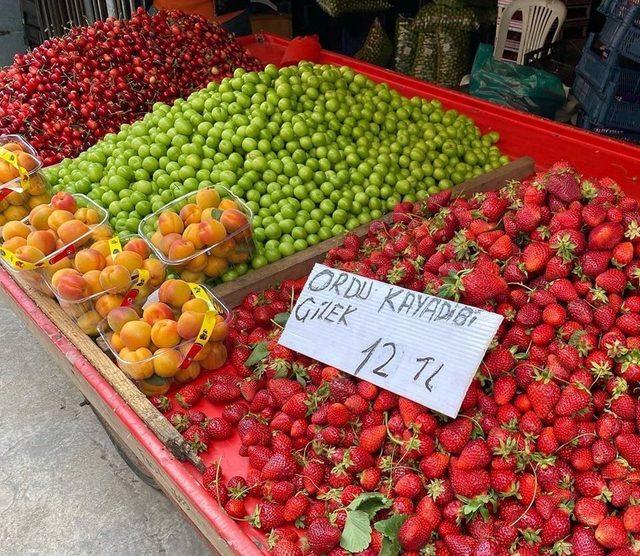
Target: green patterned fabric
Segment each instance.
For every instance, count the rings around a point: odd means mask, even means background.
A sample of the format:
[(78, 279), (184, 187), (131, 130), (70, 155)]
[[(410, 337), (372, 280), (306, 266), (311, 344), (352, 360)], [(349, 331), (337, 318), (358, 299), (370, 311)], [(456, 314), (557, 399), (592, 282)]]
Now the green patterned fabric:
[(410, 18), (399, 15), (396, 24), (394, 67), (396, 71), (406, 74), (410, 74), (413, 64), (415, 53), (416, 39), (415, 20)]
[(362, 47), (354, 56), (355, 58), (384, 67), (388, 64), (391, 59), (393, 52), (393, 43), (382, 27), (377, 17), (373, 23)]
[(393, 6), (387, 0), (316, 0), (319, 7), (329, 15), (333, 17), (338, 17), (349, 13), (366, 12), (375, 12), (387, 10)]

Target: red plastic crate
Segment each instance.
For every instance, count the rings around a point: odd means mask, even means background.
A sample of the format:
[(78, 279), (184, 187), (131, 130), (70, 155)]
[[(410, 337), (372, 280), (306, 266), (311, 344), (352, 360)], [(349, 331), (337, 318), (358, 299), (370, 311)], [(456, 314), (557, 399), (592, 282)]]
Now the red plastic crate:
[[(447, 89), (322, 49), (320, 63), (326, 63), (349, 66), (377, 82), (386, 82), (403, 95), (436, 98), (442, 101), (446, 108), (455, 109), (473, 118), (484, 133), (494, 130), (500, 133), (501, 139), (498, 145), (503, 152), (511, 157), (532, 156), (539, 168), (545, 168), (559, 160), (567, 160), (587, 176), (607, 176), (617, 181), (626, 193), (633, 196), (640, 196), (640, 148), (579, 129), (481, 100), (459, 92)], [(240, 42), (255, 56), (265, 63), (278, 63), (289, 41), (273, 35), (264, 34), (241, 37)]]

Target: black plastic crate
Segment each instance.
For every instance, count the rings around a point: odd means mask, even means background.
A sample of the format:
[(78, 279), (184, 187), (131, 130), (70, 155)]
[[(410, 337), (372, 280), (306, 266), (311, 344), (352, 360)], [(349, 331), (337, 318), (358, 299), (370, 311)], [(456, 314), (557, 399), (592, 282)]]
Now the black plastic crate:
[(604, 15), (622, 20), (626, 18), (629, 13), (632, 12), (633, 24), (640, 26), (640, 2), (637, 0), (603, 0), (597, 10)]

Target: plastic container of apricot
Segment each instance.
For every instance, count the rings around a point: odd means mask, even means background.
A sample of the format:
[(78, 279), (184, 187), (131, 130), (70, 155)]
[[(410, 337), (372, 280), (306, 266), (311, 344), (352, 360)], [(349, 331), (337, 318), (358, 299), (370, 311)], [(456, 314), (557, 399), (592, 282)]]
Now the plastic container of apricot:
[[(158, 258), (173, 272), (189, 282), (201, 283), (207, 281), (215, 281), (229, 268), (237, 264), (250, 262), (254, 247), (252, 224), (252, 211), (243, 201), (221, 184), (184, 195), (162, 207), (142, 220), (139, 226), (139, 233), (147, 242)], [(226, 234), (221, 240), (195, 249), (192, 253), (183, 257), (170, 256), (169, 249), (161, 241), (170, 235), (179, 240), (178, 234), (162, 234), (159, 226), (161, 215), (169, 211), (178, 214), (188, 205), (195, 204), (198, 193), (207, 190), (216, 190), (220, 197), (220, 207), (224, 203), (234, 203), (226, 209), (211, 208), (209, 217), (223, 224)], [(188, 223), (181, 234), (182, 238), (188, 240), (191, 228)]]
[[(13, 261), (11, 257), (6, 255), (15, 254), (11, 248), (6, 254), (8, 241), (3, 241), (0, 245), (0, 264), (14, 277), (19, 277), (44, 294), (52, 296), (52, 290), (47, 286), (46, 278), (53, 270), (64, 267), (63, 260), (73, 256), (80, 246), (92, 241), (97, 234), (104, 234), (110, 229), (106, 223), (108, 216), (108, 212), (83, 194), (71, 194), (76, 202), (76, 210), (73, 214), (77, 214), (79, 209), (93, 209), (96, 213), (93, 223), (87, 224), (87, 231), (71, 242), (61, 245), (57, 249), (38, 260), (31, 263), (38, 268), (21, 265), (19, 261)], [(33, 232), (38, 231), (31, 223), (28, 215), (20, 221)], [(13, 224), (5, 223), (0, 229), (1, 234), (4, 230), (5, 226)]]
[[(80, 297), (66, 293), (54, 285), (51, 274), (45, 273), (45, 284), (68, 316), (73, 319), (86, 334), (92, 337), (98, 336), (97, 324), (108, 314), (109, 310), (124, 303), (142, 303), (163, 280), (166, 274), (165, 266), (158, 260), (159, 267), (155, 269), (155, 275), (140, 281), (139, 269), (130, 270), (121, 285), (109, 288), (105, 288), (100, 285), (100, 274), (103, 269), (88, 270), (81, 274), (89, 288), (91, 285), (89, 281), (93, 281), (103, 289), (91, 288), (92, 292)], [(118, 248), (116, 252), (111, 251), (112, 264), (117, 264), (117, 258), (132, 240), (140, 240), (144, 246), (148, 247), (146, 242), (136, 234), (129, 234), (119, 237), (116, 244)], [(83, 247), (88, 249), (94, 247), (95, 241)], [(109, 242), (113, 236), (109, 238), (99, 238), (104, 241)], [(73, 255), (75, 257), (85, 249), (81, 249)], [(156, 258), (151, 251), (148, 258)], [(88, 273), (93, 273), (89, 278)], [(76, 264), (76, 270), (80, 270)]]
[[(110, 354), (120, 368), (133, 380), (156, 381), (160, 380), (165, 382), (167, 389), (173, 381), (184, 382), (192, 380), (199, 374), (201, 365), (199, 361), (206, 361), (206, 356), (215, 344), (220, 344), (219, 348), (224, 354), (224, 358), (216, 367), (201, 367), (206, 370), (214, 370), (226, 363), (226, 348), (223, 348), (226, 337), (227, 328), (232, 318), (232, 313), (210, 289), (203, 285), (198, 285), (208, 298), (209, 306), (220, 319), (216, 321), (225, 323), (224, 330), (213, 330), (212, 334), (201, 351), (194, 354), (190, 350), (195, 344), (195, 340), (185, 340), (167, 349), (174, 350), (181, 354), (180, 365), (185, 366), (172, 376), (157, 376), (159, 358), (163, 353), (163, 348), (158, 348), (150, 342), (144, 349), (143, 353), (137, 355), (139, 359), (132, 361), (127, 360), (121, 356), (124, 347), (119, 349), (114, 343), (115, 332), (111, 329), (107, 317), (100, 321), (97, 326), (99, 334), (98, 345), (106, 352)], [(131, 306), (141, 319), (145, 310), (159, 301), (159, 291), (156, 290), (141, 303), (137, 303)], [(178, 320), (182, 312), (171, 308), (174, 320)], [(207, 344), (212, 344), (211, 348), (205, 353)], [(197, 298), (192, 292), (191, 299)], [(140, 375), (145, 375), (143, 380)], [(198, 298), (203, 299), (202, 294)]]
[[(29, 210), (40, 204), (46, 204), (50, 199), (50, 186), (42, 171), (42, 162), (34, 148), (21, 135), (0, 135), (0, 189), (0, 224), (10, 221), (20, 220), (28, 215)], [(15, 164), (24, 169), (22, 176)], [(11, 158), (16, 154), (18, 158)]]

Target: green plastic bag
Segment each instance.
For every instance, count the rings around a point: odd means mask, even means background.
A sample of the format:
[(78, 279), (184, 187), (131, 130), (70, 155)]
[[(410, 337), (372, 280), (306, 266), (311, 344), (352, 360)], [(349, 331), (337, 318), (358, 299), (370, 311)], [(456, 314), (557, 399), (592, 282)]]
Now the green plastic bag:
[(536, 68), (493, 59), (493, 45), (481, 44), (478, 48), (472, 69), (470, 81), (469, 93), (473, 96), (508, 106), (517, 109), (553, 119), (557, 110), (563, 106), (566, 100), (566, 96), (561, 81), (557, 76)]

